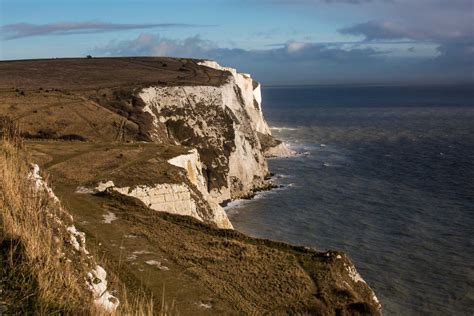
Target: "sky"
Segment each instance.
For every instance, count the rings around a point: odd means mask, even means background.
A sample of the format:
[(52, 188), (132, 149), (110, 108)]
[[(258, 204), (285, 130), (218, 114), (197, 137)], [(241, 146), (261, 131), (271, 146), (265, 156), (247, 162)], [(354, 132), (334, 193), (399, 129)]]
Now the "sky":
[(99, 57), (120, 56), (169, 56), (213, 59), (224, 65), (249, 73), (264, 84), (429, 84), (474, 83), (474, 0), (175, 0), (171, 1), (141, 0), (0, 0), (0, 60), (95, 56)]

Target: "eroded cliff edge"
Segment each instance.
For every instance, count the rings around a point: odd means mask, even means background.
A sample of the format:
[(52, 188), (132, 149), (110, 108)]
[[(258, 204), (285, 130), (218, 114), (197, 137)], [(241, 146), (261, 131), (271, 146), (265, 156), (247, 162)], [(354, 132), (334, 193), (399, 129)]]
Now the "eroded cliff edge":
[[(138, 265), (142, 256), (161, 255), (160, 264), (168, 260), (173, 263), (171, 270), (188, 275), (191, 279), (178, 284), (195, 284), (224, 305), (240, 312), (256, 312), (267, 298), (268, 290), (274, 294), (271, 304), (262, 309), (270, 312), (273, 305), (279, 311), (364, 314), (379, 314), (381, 309), (372, 291), (360, 278), (348, 259), (337, 253), (319, 253), (312, 250), (249, 238), (235, 232), (217, 230), (199, 222), (222, 228), (232, 227), (219, 203), (229, 199), (244, 197), (269, 185), (266, 179), (269, 171), (264, 157), (289, 152), (284, 145), (272, 137), (262, 114), (260, 87), (250, 76), (208, 61), (166, 58), (115, 58), (109, 59), (0, 62), (2, 98), (0, 112), (18, 122), (34, 159), (51, 175), (52, 183), (61, 199), (67, 202), (85, 232), (102, 241), (108, 257), (115, 258), (114, 248), (119, 244), (127, 249), (131, 275), (156, 288), (155, 279), (143, 281), (143, 272), (153, 268)], [(176, 275), (161, 270), (153, 273), (173, 284)], [(192, 217), (168, 217), (161, 212)], [(146, 257), (144, 262), (159, 262), (154, 258)], [(177, 296), (182, 295), (183, 289), (176, 289)]]
[[(130, 97), (129, 104), (140, 111), (141, 120), (137, 120), (139, 133), (148, 141), (163, 144), (182, 145), (193, 149), (189, 152), (173, 158), (167, 162), (184, 169), (193, 188), (181, 187), (149, 187), (139, 184), (140, 189), (126, 189), (121, 191), (148, 203), (155, 209), (183, 215), (189, 215), (206, 222), (211, 222), (222, 228), (233, 228), (220, 204), (225, 201), (252, 196), (254, 191), (269, 188), (272, 184), (267, 180), (269, 172), (265, 157), (268, 152), (273, 156), (284, 153), (291, 154), (284, 144), (274, 139), (264, 118), (262, 110), (260, 84), (252, 79), (250, 75), (238, 73), (235, 69), (223, 67), (212, 61), (193, 61), (195, 66), (220, 71), (222, 80), (217, 85), (205, 84), (155, 85), (151, 84), (121, 93)], [(155, 205), (164, 190), (177, 196), (184, 195), (196, 188), (202, 200), (209, 204), (210, 212), (202, 212), (194, 206), (196, 201), (190, 203), (191, 211), (180, 212), (185, 208), (178, 206), (163, 207), (163, 203)], [(105, 100), (98, 99), (99, 104)]]

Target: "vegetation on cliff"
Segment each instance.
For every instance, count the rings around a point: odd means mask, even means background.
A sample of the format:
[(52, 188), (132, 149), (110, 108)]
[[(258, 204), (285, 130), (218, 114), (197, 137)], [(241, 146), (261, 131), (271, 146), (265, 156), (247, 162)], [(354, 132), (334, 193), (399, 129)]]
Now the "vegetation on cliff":
[[(40, 190), (32, 178), (31, 167), (31, 158), (26, 151), (17, 126), (8, 119), (0, 116), (0, 314), (70, 314), (109, 314), (96, 304), (86, 277), (94, 269), (95, 259), (89, 252), (77, 251), (71, 241), (70, 229), (74, 226), (72, 217), (53, 196), (51, 192)], [(111, 276), (122, 303), (116, 314), (135, 315), (143, 315), (154, 314), (153, 301), (141, 292), (129, 293), (116, 276)], [(166, 315), (166, 307), (156, 312)]]

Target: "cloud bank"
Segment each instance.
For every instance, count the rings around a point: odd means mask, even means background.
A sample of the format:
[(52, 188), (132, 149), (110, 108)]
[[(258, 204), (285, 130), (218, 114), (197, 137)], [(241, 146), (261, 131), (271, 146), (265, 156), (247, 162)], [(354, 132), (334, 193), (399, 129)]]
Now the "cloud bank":
[[(178, 40), (164, 37), (157, 34), (144, 33), (131, 40), (113, 41), (103, 46), (97, 47), (90, 52), (97, 56), (168, 56), (201, 58), (217, 60), (222, 64), (236, 67), (243, 71), (252, 73), (258, 80), (268, 83), (370, 83), (378, 82), (385, 83), (419, 83), (423, 82), (446, 83), (457, 81), (468, 81), (474, 79), (467, 71), (461, 60), (453, 59), (450, 55), (453, 51), (440, 49), (439, 56), (431, 58), (398, 58), (390, 56), (390, 51), (359, 44), (354, 45), (319, 43), (309, 43), (290, 41), (279, 46), (261, 50), (249, 50), (237, 48), (222, 48), (212, 41), (196, 36)], [(455, 61), (448, 64), (446, 60)]]

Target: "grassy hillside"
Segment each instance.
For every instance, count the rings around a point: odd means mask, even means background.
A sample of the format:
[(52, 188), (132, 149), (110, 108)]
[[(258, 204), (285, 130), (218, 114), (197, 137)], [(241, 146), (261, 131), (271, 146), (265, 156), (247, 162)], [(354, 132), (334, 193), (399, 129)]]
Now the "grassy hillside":
[(197, 65), (196, 60), (167, 58), (85, 58), (83, 59), (64, 59), (17, 61), (0, 61), (0, 115), (6, 115), (19, 123), (23, 135), (32, 138), (53, 139), (71, 139), (97, 141), (118, 141), (147, 140), (146, 128), (149, 118), (140, 111), (142, 106), (133, 96), (134, 91), (148, 85), (221, 85), (227, 78), (227, 74), (217, 70)]
[[(78, 228), (86, 233), (89, 248), (105, 261), (109, 271), (116, 276), (115, 286), (120, 294), (121, 284), (134, 294), (142, 287), (156, 298), (157, 306), (163, 300), (174, 306), (174, 311), (185, 314), (234, 313), (253, 313), (265, 311), (273, 313), (313, 313), (332, 314), (339, 310), (350, 314), (375, 312), (374, 307), (365, 302), (370, 294), (365, 285), (353, 282), (348, 276), (345, 266), (348, 262), (344, 255), (336, 252), (325, 253), (266, 240), (255, 239), (233, 231), (219, 230), (188, 217), (175, 216), (150, 210), (139, 201), (116, 194), (95, 195), (74, 193), (75, 185), (62, 184), (55, 167), (68, 162), (64, 155), (55, 161), (54, 157), (45, 165), (56, 180), (54, 189), (74, 218)], [(7, 308), (20, 307), (20, 311), (43, 310), (83, 311), (90, 297), (81, 282), (83, 274), (87, 272), (82, 266), (72, 269), (57, 256), (52, 225), (40, 210), (48, 199), (31, 199), (25, 175), (28, 170), (27, 155), (7, 141), (2, 141), (2, 239), (11, 244), (21, 244), (20, 259), (8, 255), (12, 251), (4, 249), (5, 270), (2, 277), (6, 280), (3, 291)], [(28, 148), (64, 147), (64, 152), (57, 151), (67, 156), (68, 148), (73, 149), (75, 142), (44, 142), (27, 144)], [(103, 220), (111, 213), (116, 219), (109, 223)], [(344, 282), (352, 285), (346, 289)]]
[(21, 147), (21, 143), (3, 138), (0, 145), (0, 207), (1, 211), (0, 224), (0, 256), (1, 264), (0, 279), (1, 289), (0, 312), (11, 313), (26, 313), (34, 310), (44, 314), (59, 311), (78, 313), (88, 312), (88, 306), (92, 306), (92, 297), (86, 288), (83, 279), (86, 273), (85, 268), (80, 262), (81, 258), (75, 262), (68, 262), (62, 254), (66, 253), (70, 256), (70, 251), (63, 242), (64, 229), (54, 221), (53, 216), (71, 222), (65, 213), (44, 194), (35, 194), (27, 177), (29, 170), (28, 158)]
[[(70, 214), (60, 203), (56, 203), (46, 192), (37, 191), (30, 178), (31, 166), (31, 158), (25, 149), (23, 142), (18, 136), (18, 129), (6, 119), (0, 119), (0, 314), (52, 314), (97, 315), (104, 314), (103, 310), (94, 305), (92, 294), (86, 283), (86, 276), (97, 262), (94, 250), (91, 255), (80, 254), (71, 246), (67, 227), (75, 224)], [(137, 287), (132, 291), (128, 291), (118, 274), (111, 274), (108, 282), (114, 287), (122, 303), (116, 314), (134, 315), (168, 314), (169, 308), (162, 300), (161, 307), (154, 308), (153, 300), (141, 287)], [(106, 260), (99, 264), (109, 264)]]

